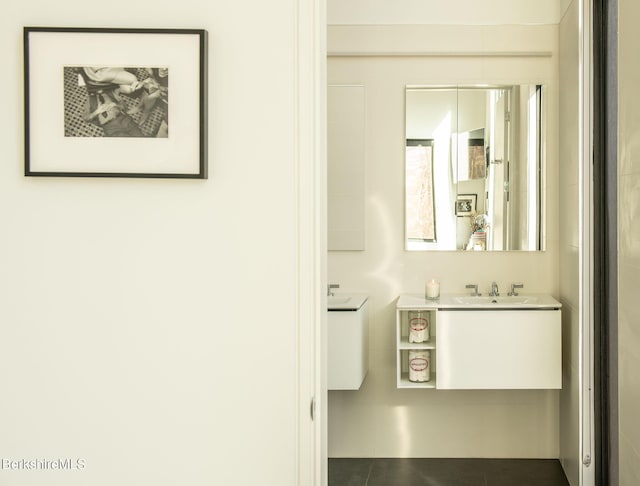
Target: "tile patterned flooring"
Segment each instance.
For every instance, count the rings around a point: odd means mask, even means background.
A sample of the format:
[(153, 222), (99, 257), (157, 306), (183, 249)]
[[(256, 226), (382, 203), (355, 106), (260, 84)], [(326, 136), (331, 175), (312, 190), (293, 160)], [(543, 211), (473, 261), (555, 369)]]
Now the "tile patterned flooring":
[(329, 486), (570, 486), (558, 460), (549, 459), (377, 459), (365, 458), (361, 459), (329, 459)]

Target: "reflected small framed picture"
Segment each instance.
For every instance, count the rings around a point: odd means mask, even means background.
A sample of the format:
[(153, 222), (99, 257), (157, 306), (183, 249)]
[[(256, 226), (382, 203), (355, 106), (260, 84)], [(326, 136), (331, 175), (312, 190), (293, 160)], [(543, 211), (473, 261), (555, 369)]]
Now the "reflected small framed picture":
[(24, 27), (25, 176), (185, 178), (205, 179), (207, 175), (207, 35), (205, 30), (187, 29), (133, 29)]
[(455, 210), (456, 216), (471, 216), (476, 210), (477, 194), (459, 194), (456, 199)]

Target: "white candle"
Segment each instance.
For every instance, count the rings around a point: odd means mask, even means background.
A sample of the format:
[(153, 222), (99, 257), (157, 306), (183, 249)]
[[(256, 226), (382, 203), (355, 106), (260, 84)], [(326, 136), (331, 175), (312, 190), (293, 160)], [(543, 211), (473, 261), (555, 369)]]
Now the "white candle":
[(430, 280), (432, 281), (427, 282), (426, 287), (425, 295), (427, 299), (438, 299), (440, 295), (440, 285), (438, 281), (434, 279)]

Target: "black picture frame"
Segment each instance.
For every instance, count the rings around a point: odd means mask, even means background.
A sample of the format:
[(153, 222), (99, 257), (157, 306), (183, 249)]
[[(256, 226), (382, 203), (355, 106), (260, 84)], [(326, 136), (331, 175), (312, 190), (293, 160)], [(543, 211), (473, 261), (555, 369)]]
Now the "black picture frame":
[(25, 176), (171, 178), (207, 179), (207, 31), (200, 29), (70, 28), (58, 27), (24, 27), (24, 110)]
[(455, 212), (456, 216), (471, 216), (476, 210), (477, 198), (477, 194), (458, 194), (456, 198), (455, 205)]

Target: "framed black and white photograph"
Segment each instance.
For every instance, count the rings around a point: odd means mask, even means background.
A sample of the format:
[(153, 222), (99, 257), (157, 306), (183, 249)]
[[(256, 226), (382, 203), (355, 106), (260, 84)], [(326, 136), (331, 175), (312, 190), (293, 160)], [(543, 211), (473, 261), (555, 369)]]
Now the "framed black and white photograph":
[(455, 212), (456, 216), (471, 216), (476, 210), (477, 194), (459, 194), (456, 199), (455, 208)]
[(83, 176), (108, 177), (207, 178), (207, 111), (206, 86), (207, 74), (206, 31), (190, 29), (108, 29), (24, 27), (25, 157), (25, 176)]

